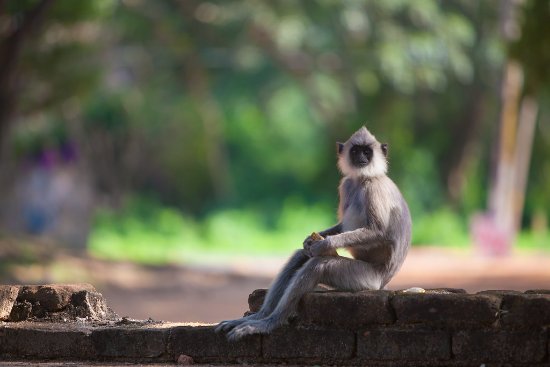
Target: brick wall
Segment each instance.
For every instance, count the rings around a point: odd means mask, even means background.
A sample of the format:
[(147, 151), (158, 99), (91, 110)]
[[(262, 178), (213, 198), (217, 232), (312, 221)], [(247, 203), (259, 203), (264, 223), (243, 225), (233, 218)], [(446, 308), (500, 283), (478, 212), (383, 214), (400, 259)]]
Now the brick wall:
[[(538, 290), (523, 293), (511, 291), (488, 291), (467, 295), (463, 290), (449, 289), (428, 290), (424, 293), (410, 293), (386, 291), (368, 291), (356, 293), (334, 292), (316, 292), (306, 295), (301, 301), (298, 313), (288, 325), (267, 336), (252, 336), (235, 343), (226, 341), (224, 336), (213, 332), (213, 326), (180, 324), (122, 319), (105, 312), (106, 307), (94, 289), (71, 286), (74, 295), (58, 292), (72, 292), (67, 286), (43, 286), (51, 288), (40, 292), (50, 297), (52, 308), (48, 312), (36, 299), (29, 301), (29, 288), (2, 286), (0, 292), (0, 325), (0, 359), (37, 359), (165, 362), (174, 362), (180, 355), (191, 356), (196, 363), (269, 363), (404, 366), (444, 365), (448, 366), (493, 365), (549, 366), (550, 291)], [(10, 316), (22, 303), (32, 310), (27, 313), (33, 321), (10, 322)], [(266, 290), (255, 290), (249, 298), (250, 311), (256, 311), (261, 305)], [(67, 309), (74, 310), (65, 319), (54, 316)], [(95, 300), (88, 303), (90, 310), (82, 309), (82, 299)], [(39, 310), (48, 322), (32, 313), (33, 306)], [(101, 312), (110, 317), (96, 318)], [(93, 310), (96, 304), (102, 311)], [(80, 302), (79, 307), (70, 304)]]

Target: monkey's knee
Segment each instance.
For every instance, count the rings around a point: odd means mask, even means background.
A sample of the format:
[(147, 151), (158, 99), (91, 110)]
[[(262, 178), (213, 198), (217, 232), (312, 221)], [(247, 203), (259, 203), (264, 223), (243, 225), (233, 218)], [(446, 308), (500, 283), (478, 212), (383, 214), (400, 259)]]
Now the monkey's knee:
[(311, 257), (306, 261), (301, 270), (302, 273), (307, 275), (311, 277), (321, 277), (327, 270), (326, 268), (331, 261), (334, 257), (330, 256), (322, 257)]

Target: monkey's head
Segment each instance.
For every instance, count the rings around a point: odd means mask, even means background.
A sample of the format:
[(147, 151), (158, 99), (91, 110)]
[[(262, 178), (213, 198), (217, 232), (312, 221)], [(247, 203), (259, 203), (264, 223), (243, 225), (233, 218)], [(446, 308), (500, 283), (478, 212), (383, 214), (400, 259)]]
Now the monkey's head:
[(345, 143), (337, 143), (338, 161), (338, 165), (343, 175), (359, 178), (367, 178), (385, 175), (387, 171), (387, 153), (388, 149), (387, 144), (382, 144), (377, 141), (374, 135), (369, 132), (365, 126), (356, 131)]

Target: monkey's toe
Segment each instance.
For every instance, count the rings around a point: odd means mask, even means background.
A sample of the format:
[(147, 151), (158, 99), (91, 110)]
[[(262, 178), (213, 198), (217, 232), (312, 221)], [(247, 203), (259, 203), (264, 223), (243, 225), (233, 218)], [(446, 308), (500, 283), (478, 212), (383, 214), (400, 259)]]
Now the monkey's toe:
[(217, 333), (219, 333), (223, 331), (225, 326), (228, 321), (223, 321), (221, 322), (214, 328), (214, 332)]
[(227, 334), (227, 339), (230, 341), (237, 341), (241, 339), (247, 335), (259, 334), (260, 330), (254, 326), (250, 325), (241, 325), (234, 328), (229, 332)]
[(235, 327), (229, 332), (227, 334), (227, 339), (231, 341), (236, 341), (248, 335), (259, 334), (266, 334), (270, 332), (273, 328), (272, 324), (267, 320), (253, 320), (247, 321)]
[(224, 332), (228, 332), (235, 328), (236, 327), (248, 321), (257, 320), (261, 319), (262, 317), (261, 313), (255, 313), (238, 319), (230, 320), (226, 320), (221, 322), (215, 327), (214, 331), (217, 333)]
[(238, 319), (234, 320), (228, 320), (220, 322), (215, 328), (214, 331), (217, 333), (223, 332), (227, 332), (231, 330), (245, 321), (246, 320), (241, 319)]

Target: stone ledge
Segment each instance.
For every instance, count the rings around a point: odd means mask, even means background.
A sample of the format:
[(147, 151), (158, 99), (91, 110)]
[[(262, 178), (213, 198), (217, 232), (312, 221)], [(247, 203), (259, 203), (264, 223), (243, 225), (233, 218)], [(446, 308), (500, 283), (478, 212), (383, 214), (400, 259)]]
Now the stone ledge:
[[(520, 366), (550, 366), (550, 324), (548, 316), (550, 294), (541, 291), (526, 293), (507, 291), (489, 291), (473, 295), (443, 289), (411, 294), (391, 291), (341, 292), (316, 292), (308, 294), (301, 301), (297, 320), (267, 336), (250, 336), (238, 342), (228, 342), (223, 334), (216, 334), (212, 325), (166, 323), (113, 318), (101, 295), (87, 286), (50, 286), (16, 287), (17, 299), (13, 301), (15, 291), (7, 285), (0, 289), (0, 305), (12, 305), (10, 316), (17, 305), (26, 302), (44, 312), (44, 319), (33, 313), (27, 321), (16, 322), (8, 321), (0, 322), (0, 360), (65, 360), (160, 363), (192, 359), (198, 363), (262, 363), (403, 366), (447, 365), (452, 366), (479, 365), (486, 363)], [(83, 307), (96, 316), (78, 317), (61, 322), (58, 316), (67, 310), (74, 311), (75, 307)], [(259, 308), (265, 292), (256, 290), (250, 298), (255, 307)]]
[(548, 334), (546, 330), (524, 331), (490, 329), (458, 331), (454, 332), (415, 327), (406, 329), (397, 327), (364, 329), (359, 331), (285, 327), (268, 336), (253, 336), (234, 343), (215, 333), (212, 326), (194, 326), (166, 323), (136, 326), (81, 326), (72, 324), (23, 322), (21, 323), (0, 323), (0, 360), (71, 360), (137, 362), (149, 363), (158, 362), (173, 362), (181, 355), (191, 356), (196, 363), (279, 363), (353, 365), (372, 363), (378, 366), (403, 365), (438, 365), (461, 366), (473, 363), (497, 362), (523, 366), (550, 365), (548, 358)]

